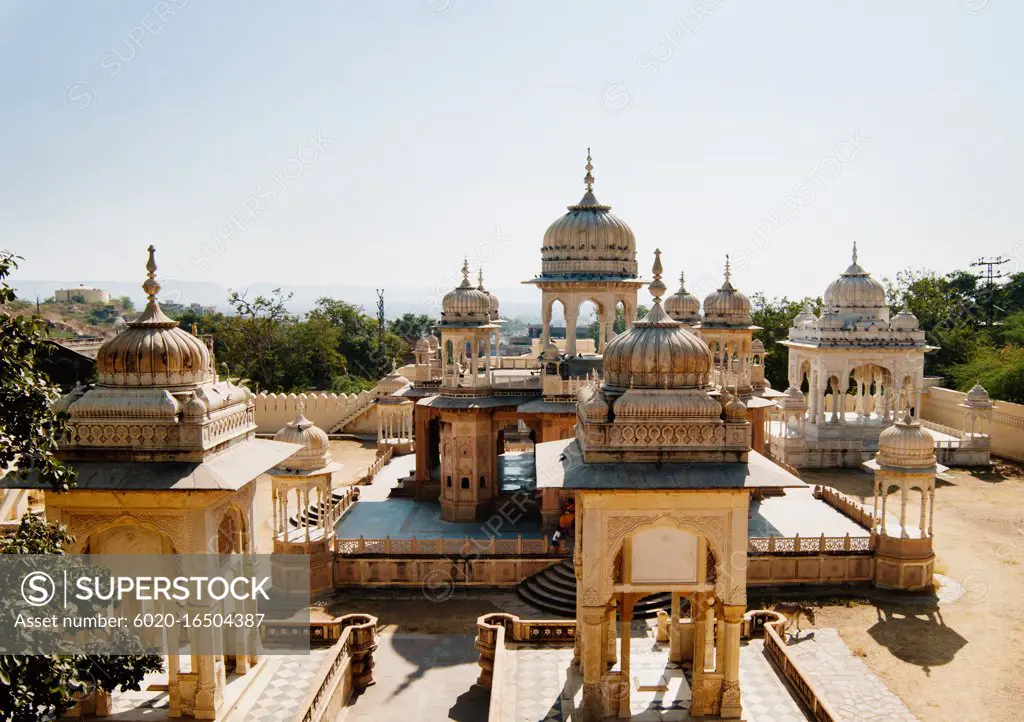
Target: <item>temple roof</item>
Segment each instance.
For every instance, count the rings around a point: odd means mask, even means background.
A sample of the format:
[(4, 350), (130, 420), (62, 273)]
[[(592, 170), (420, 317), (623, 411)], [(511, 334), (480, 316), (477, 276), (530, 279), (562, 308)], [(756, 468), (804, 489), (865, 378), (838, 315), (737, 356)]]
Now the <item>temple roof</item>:
[(537, 489), (550, 488), (604, 490), (724, 490), (728, 489), (806, 487), (806, 483), (755, 451), (749, 451), (748, 462), (624, 463), (586, 463), (575, 438), (536, 444)]

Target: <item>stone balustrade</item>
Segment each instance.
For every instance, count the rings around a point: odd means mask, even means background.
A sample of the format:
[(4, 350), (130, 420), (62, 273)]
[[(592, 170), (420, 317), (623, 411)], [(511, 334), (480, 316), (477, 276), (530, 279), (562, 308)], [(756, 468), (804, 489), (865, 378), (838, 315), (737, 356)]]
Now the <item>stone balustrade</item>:
[(816, 722), (838, 722), (842, 719), (828, 703), (823, 692), (812, 682), (809, 674), (788, 655), (787, 646), (778, 631), (786, 624), (786, 619), (782, 614), (768, 610), (753, 610), (745, 613), (743, 628), (753, 633), (763, 629), (765, 654), (772, 662), (781, 676), (810, 710), (812, 719)]

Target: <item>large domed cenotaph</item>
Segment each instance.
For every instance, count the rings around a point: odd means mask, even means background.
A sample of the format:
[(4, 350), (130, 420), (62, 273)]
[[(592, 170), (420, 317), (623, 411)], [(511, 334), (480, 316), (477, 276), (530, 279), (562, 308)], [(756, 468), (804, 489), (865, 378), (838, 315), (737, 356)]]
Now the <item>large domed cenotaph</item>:
[[(577, 656), (582, 674), (584, 720), (629, 715), (632, 680), (630, 672), (630, 623), (636, 601), (655, 592), (671, 592), (670, 662), (692, 661), (690, 714), (741, 718), (739, 669), (740, 629), (746, 605), (746, 558), (750, 491), (762, 488), (806, 487), (801, 481), (750, 448), (751, 430), (744, 404), (727, 390), (717, 390), (712, 382), (713, 356), (707, 344), (663, 310), (660, 251), (656, 251), (653, 281), (649, 284), (654, 303), (648, 315), (608, 343), (604, 356), (604, 381), (593, 381), (579, 391), (576, 438), (537, 444), (537, 485), (542, 494), (573, 492), (576, 504), (574, 560), (577, 580)], [(622, 622), (618, 669), (609, 672), (609, 640), (615, 640), (616, 618)], [(707, 633), (716, 618), (720, 627), (713, 658), (706, 658)], [(680, 618), (681, 599), (688, 600), (692, 618)]]
[[(775, 421), (769, 431), (771, 455), (796, 468), (857, 467), (877, 452), (879, 435), (906, 408), (915, 420), (919, 418), (924, 380), (924, 355), (936, 347), (929, 346), (915, 316), (906, 308), (891, 319), (884, 286), (859, 265), (857, 248), (854, 242), (851, 265), (825, 290), (820, 318), (808, 306), (798, 315), (782, 344), (789, 348), (789, 396), (806, 387), (807, 420), (800, 428)], [(857, 393), (847, 393), (852, 383)]]
[[(79, 387), (55, 403), (55, 408), (70, 415), (68, 437), (60, 442), (57, 456), (77, 472), (77, 486), (65, 493), (53, 493), (30, 475), (4, 477), (4, 487), (42, 489), (45, 493), (45, 519), (63, 524), (75, 540), (71, 554), (249, 554), (257, 552), (255, 508), (256, 478), (300, 450), (296, 444), (256, 439), (252, 394), (247, 388), (217, 379), (211, 348), (164, 314), (156, 298), (161, 287), (156, 277), (155, 249), (150, 245), (144, 289), (149, 300), (143, 312), (126, 329), (103, 344), (97, 354), (97, 384), (87, 389)], [(228, 676), (246, 674), (258, 659), (253, 655), (197, 655), (192, 655), (191, 671), (179, 673), (179, 656), (170, 654), (166, 659), (169, 715), (214, 720), (221, 710)], [(101, 694), (96, 707), (109, 706), (109, 696)]]
[(584, 195), (578, 203), (568, 206), (568, 212), (553, 222), (545, 232), (541, 249), (542, 267), (540, 276), (525, 282), (536, 285), (542, 292), (542, 314), (543, 334), (540, 348), (546, 348), (551, 340), (552, 306), (560, 301), (565, 315), (566, 337), (566, 355), (577, 355), (578, 319), (581, 305), (589, 301), (597, 306), (598, 324), (597, 354), (602, 354), (605, 346), (614, 334), (613, 327), (617, 305), (622, 304), (627, 326), (636, 318), (637, 292), (642, 283), (637, 274), (636, 239), (630, 227), (595, 196), (592, 159), (588, 148)]

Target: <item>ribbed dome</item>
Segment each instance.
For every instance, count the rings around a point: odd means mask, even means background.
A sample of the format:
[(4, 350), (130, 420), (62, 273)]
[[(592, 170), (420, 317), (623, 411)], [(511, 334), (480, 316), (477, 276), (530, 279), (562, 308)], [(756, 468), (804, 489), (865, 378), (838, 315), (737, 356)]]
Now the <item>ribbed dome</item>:
[(698, 298), (685, 290), (685, 274), (680, 272), (680, 286), (677, 292), (665, 300), (665, 311), (675, 320), (690, 325), (700, 322), (700, 302)]
[(379, 382), (377, 387), (382, 395), (389, 395), (404, 388), (411, 382), (401, 374), (394, 365), (392, 371)]
[(451, 324), (488, 324), (491, 302), (489, 296), (484, 292), (474, 288), (469, 280), (469, 272), (468, 259), (465, 259), (462, 270), (463, 279), (460, 285), (445, 295), (442, 301), (442, 323)]
[(793, 327), (799, 329), (814, 326), (818, 319), (817, 318), (810, 303), (806, 303), (794, 319), (793, 323)]
[(478, 284), (477, 289), (487, 295), (489, 300), (489, 315), (491, 320), (494, 321), (499, 318), (499, 300), (497, 296), (486, 290), (484, 286), (482, 268), (478, 272)]
[(975, 407), (983, 407), (988, 408), (993, 406), (989, 395), (986, 389), (979, 384), (975, 384), (967, 393), (963, 406), (964, 405)]
[(851, 264), (841, 276), (830, 284), (826, 290), (823, 299), (824, 305), (830, 309), (842, 311), (852, 311), (888, 320), (888, 304), (884, 286), (878, 281), (870, 277), (869, 273), (859, 266), (856, 243), (854, 243)]
[(911, 468), (926, 468), (936, 465), (933, 437), (912, 418), (908, 412), (903, 419), (886, 429), (879, 435), (879, 449), (876, 459), (878, 463), (887, 466)]
[(274, 435), (275, 441), (297, 444), (301, 444), (303, 448), (278, 465), (281, 469), (297, 471), (307, 471), (324, 468), (331, 463), (331, 456), (329, 452), (329, 439), (327, 434), (304, 416), (301, 402), (295, 420), (289, 423)]
[(890, 321), (890, 327), (896, 330), (915, 331), (919, 329), (919, 321), (917, 317), (905, 307)]
[(634, 234), (627, 224), (609, 211), (611, 207), (600, 203), (594, 194), (591, 158), (588, 150), (585, 181), (587, 190), (578, 204), (568, 206), (568, 213), (551, 224), (545, 233), (542, 249), (542, 276), (588, 276), (632, 278), (637, 277), (636, 248)]
[(197, 385), (214, 379), (210, 352), (202, 341), (180, 328), (177, 322), (164, 315), (156, 299), (160, 286), (156, 279), (155, 247), (150, 246), (147, 266), (148, 276), (143, 285), (148, 297), (147, 306), (139, 318), (128, 324), (128, 328), (104, 343), (96, 353), (97, 383), (109, 386), (144, 386), (167, 387)]
[(742, 293), (736, 290), (731, 283), (731, 269), (729, 259), (727, 255), (726, 260), (724, 282), (722, 286), (704, 299), (704, 325), (715, 325), (748, 326), (752, 324), (750, 300)]
[(655, 250), (654, 279), (649, 286), (655, 301), (648, 315), (608, 343), (603, 359), (605, 385), (622, 388), (702, 388), (708, 384), (712, 365), (711, 351), (704, 342), (667, 314), (662, 307), (661, 297), (665, 291), (665, 285), (660, 280), (662, 268), (659, 250)]
[(431, 349), (429, 339), (425, 336), (421, 336), (417, 341), (415, 345), (414, 351), (417, 353), (429, 353)]
[(432, 333), (427, 338), (429, 344), (430, 350), (435, 351), (439, 350), (440, 343), (437, 336)]

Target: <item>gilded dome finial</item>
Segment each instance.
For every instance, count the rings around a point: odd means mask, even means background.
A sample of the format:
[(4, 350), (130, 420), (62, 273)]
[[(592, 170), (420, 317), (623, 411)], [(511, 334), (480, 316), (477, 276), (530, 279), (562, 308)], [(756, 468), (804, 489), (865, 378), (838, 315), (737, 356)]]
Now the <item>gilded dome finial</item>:
[(681, 270), (680, 275), (680, 292), (686, 293), (685, 292), (685, 272)]
[(592, 191), (594, 182), (594, 178), (592, 174), (593, 167), (592, 163), (591, 150), (588, 146), (587, 153), (587, 162), (585, 168), (587, 172), (585, 178), (584, 177), (587, 191)]
[(728, 254), (726, 254), (726, 259), (724, 276), (726, 284), (731, 282), (731, 267), (730, 258)]
[(161, 287), (159, 283), (156, 279), (156, 274), (157, 266), (155, 260), (155, 247), (151, 244), (148, 249), (149, 257), (146, 265), (147, 273), (147, 279), (141, 286), (146, 293), (149, 302), (155, 301)]
[(484, 290), (484, 283), (483, 278), (482, 265), (478, 270), (478, 290)]
[(661, 260), (661, 253), (660, 249), (655, 249), (655, 260), (653, 266), (654, 279), (649, 285), (649, 290), (654, 299), (655, 304), (661, 304), (661, 296), (665, 293), (666, 287), (661, 278), (663, 267)]
[(461, 285), (462, 288), (472, 288), (471, 282), (469, 281), (469, 277), (470, 271), (468, 261), (468, 256), (466, 256), (463, 263), (462, 268), (462, 273), (463, 277)]
[(853, 264), (858, 264), (858, 256), (857, 243), (854, 239), (853, 243), (852, 256), (852, 260)]

